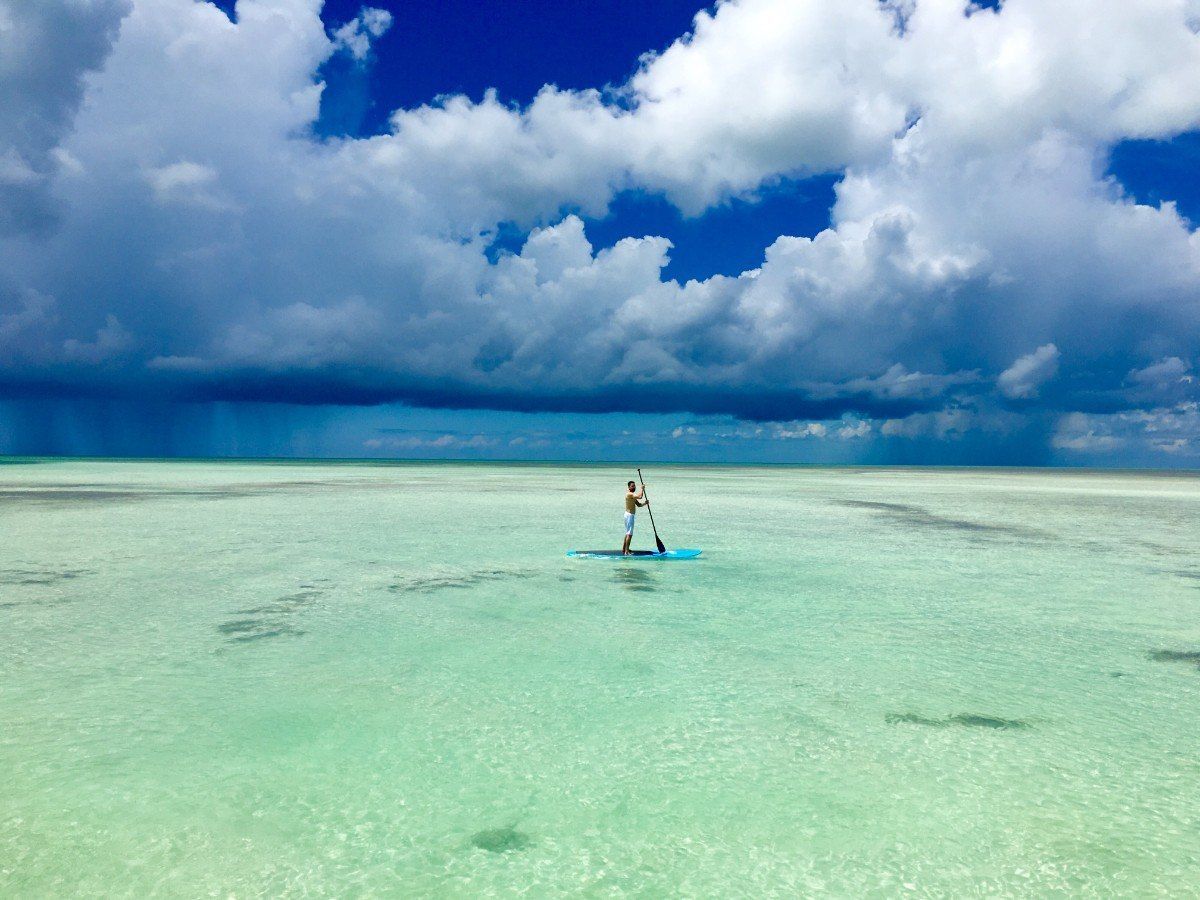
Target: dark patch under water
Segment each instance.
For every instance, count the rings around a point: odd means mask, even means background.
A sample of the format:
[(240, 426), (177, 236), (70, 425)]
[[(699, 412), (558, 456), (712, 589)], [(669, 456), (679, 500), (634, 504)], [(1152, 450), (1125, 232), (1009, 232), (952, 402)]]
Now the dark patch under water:
[(656, 577), (643, 569), (639, 569), (624, 567), (614, 570), (613, 581), (626, 590), (637, 592), (655, 592), (658, 584)]
[(1146, 550), (1152, 555), (1160, 557), (1179, 557), (1189, 555), (1189, 551), (1167, 545), (1161, 543), (1140, 538), (1125, 538), (1124, 544), (1140, 547)]
[(1023, 721), (976, 714), (958, 714), (938, 719), (925, 717), (914, 713), (892, 713), (885, 716), (885, 721), (889, 724), (909, 724), (930, 727), (948, 727), (955, 726), (998, 729), (1024, 729), (1029, 727), (1028, 723)]
[(58, 582), (70, 580), (83, 576), (95, 574), (95, 570), (81, 569), (56, 570), (52, 569), (5, 569), (0, 571), (0, 585), (50, 585)]
[(69, 507), (87, 504), (117, 504), (159, 499), (191, 498), (200, 499), (220, 499), (252, 496), (261, 492), (231, 489), (191, 490), (139, 490), (105, 489), (0, 489), (0, 504), (30, 504)]
[(217, 630), (233, 643), (244, 643), (282, 636), (297, 636), (306, 633), (290, 621), (291, 615), (321, 596), (321, 591), (304, 590), (282, 596), (264, 605), (237, 610), (236, 615), (243, 617), (227, 621), (218, 625)]
[(230, 642), (245, 643), (264, 639), (289, 635), (301, 635), (305, 632), (288, 623), (272, 622), (261, 620), (246, 619), (248, 620), (235, 620), (223, 623), (217, 626), (217, 630), (226, 636)]
[(266, 605), (239, 610), (237, 614), (246, 615), (276, 614), (289, 612), (297, 608), (309, 604), (322, 595), (318, 590), (303, 590), (294, 593), (282, 596)]
[(509, 570), (491, 569), (493, 570), (482, 570), (456, 575), (439, 575), (417, 576), (393, 583), (387, 588), (394, 593), (429, 593), (440, 590), (468, 588), (487, 582), (514, 578), (518, 579), (532, 577), (532, 573)]
[(499, 828), (485, 829), (474, 834), (471, 839), (471, 843), (474, 847), (494, 853), (501, 853), (526, 849), (532, 845), (532, 838), (527, 834), (517, 830), (511, 825)]
[(1187, 662), (1195, 664), (1200, 669), (1200, 651), (1155, 650), (1150, 652), (1149, 656), (1151, 660), (1161, 662)]
[(307, 633), (303, 630), (289, 626), (284, 626), (278, 628), (256, 631), (244, 634), (240, 634), (229, 638), (230, 642), (246, 643), (271, 638), (283, 636), (298, 636)]
[(252, 619), (244, 620), (233, 620), (223, 623), (218, 626), (218, 630), (224, 634), (234, 634), (246, 632), (255, 632), (262, 629), (263, 624), (260, 620)]
[(842, 500), (841, 504), (848, 507), (873, 510), (888, 519), (901, 524), (972, 533), (999, 534), (1026, 539), (1044, 539), (1049, 535), (1041, 530), (1019, 526), (984, 523), (945, 516), (931, 512), (922, 507), (908, 504), (863, 500)]
[(885, 716), (885, 721), (889, 724), (906, 724), (921, 725), (931, 727), (943, 727), (949, 723), (945, 720), (937, 719), (932, 719), (912, 713), (890, 713)]
[(24, 490), (0, 490), (0, 503), (57, 503), (66, 505), (84, 503), (124, 502), (141, 499), (145, 496), (143, 492), (123, 490), (26, 489)]

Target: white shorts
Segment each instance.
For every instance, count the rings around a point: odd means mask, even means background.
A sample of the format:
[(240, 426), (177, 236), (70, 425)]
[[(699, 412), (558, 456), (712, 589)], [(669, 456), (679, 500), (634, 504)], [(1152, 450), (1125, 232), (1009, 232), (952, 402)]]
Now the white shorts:
[(630, 536), (633, 534), (635, 521), (635, 513), (625, 512), (624, 517), (625, 533)]

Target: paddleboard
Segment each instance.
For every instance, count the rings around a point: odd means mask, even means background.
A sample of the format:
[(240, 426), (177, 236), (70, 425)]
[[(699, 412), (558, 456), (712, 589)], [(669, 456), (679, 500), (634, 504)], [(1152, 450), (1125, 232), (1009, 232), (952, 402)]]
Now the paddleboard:
[(567, 557), (612, 560), (633, 559), (642, 560), (670, 560), (693, 559), (701, 555), (701, 549), (682, 548), (669, 550), (664, 553), (643, 550), (633, 551), (628, 555), (622, 554), (620, 550), (571, 550), (567, 552)]

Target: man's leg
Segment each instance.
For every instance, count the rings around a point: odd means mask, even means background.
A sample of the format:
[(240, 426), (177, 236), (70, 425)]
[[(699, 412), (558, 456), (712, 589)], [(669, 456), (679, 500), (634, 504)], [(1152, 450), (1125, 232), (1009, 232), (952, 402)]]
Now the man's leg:
[(623, 541), (623, 546), (622, 551), (623, 555), (628, 555), (630, 550), (631, 534), (627, 533), (626, 534)]

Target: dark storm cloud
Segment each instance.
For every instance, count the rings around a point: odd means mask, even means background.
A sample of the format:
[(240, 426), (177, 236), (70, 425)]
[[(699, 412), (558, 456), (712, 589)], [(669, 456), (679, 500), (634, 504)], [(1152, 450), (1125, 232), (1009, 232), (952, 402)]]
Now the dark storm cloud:
[(101, 65), (109, 51), (121, 18), (128, 10), (130, 0), (92, 0), (85, 2), (57, 0), (0, 0), (0, 234), (45, 235), (53, 225), (59, 205), (51, 195), (51, 178), (60, 167), (72, 168), (73, 159), (53, 152), (67, 132), (83, 94), (83, 76)]
[(224, 401), (289, 404), (303, 406), (335, 405), (366, 406), (398, 402), (435, 409), (488, 409), (518, 412), (604, 413), (609, 412), (684, 412), (700, 414), (726, 414), (750, 421), (836, 418), (848, 412), (883, 418), (905, 416), (937, 406), (940, 401), (880, 398), (856, 392), (817, 400), (800, 391), (750, 387), (740, 389), (717, 386), (699, 390), (693, 385), (639, 385), (567, 392), (482, 387), (450, 382), (442, 384), (414, 384), (395, 379), (387, 373), (349, 373), (332, 369), (312, 372), (234, 372), (210, 379), (186, 380), (148, 377), (143, 382), (123, 376), (106, 383), (94, 378), (83, 386), (66, 375), (56, 379), (0, 379), (0, 388), (8, 397), (32, 399), (135, 399), (203, 403)]

